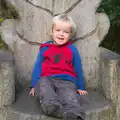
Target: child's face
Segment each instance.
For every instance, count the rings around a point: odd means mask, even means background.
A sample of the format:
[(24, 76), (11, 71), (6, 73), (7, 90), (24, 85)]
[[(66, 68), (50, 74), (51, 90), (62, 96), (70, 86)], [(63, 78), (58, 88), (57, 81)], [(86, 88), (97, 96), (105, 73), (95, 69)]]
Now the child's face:
[(53, 25), (52, 34), (53, 39), (57, 45), (62, 45), (68, 42), (70, 37), (72, 33), (72, 28), (70, 24), (65, 21), (59, 21), (61, 20), (58, 21)]

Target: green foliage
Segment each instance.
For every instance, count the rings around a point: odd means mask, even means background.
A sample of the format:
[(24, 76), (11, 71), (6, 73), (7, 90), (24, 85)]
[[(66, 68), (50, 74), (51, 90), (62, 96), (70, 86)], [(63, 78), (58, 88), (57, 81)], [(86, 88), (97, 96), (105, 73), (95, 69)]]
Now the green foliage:
[(115, 52), (119, 54), (120, 54), (120, 34), (119, 36), (120, 32), (120, 0), (102, 0), (102, 2), (99, 8), (98, 7), (98, 12), (102, 12), (106, 13), (109, 17), (111, 25), (110, 29), (108, 33), (103, 41), (100, 45), (101, 46), (102, 46)]

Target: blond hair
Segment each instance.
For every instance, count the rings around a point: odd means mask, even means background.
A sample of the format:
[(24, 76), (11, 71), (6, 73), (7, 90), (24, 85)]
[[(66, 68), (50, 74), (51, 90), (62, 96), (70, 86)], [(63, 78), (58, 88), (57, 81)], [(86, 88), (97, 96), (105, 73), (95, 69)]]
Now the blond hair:
[(58, 14), (60, 15), (55, 15), (57, 16), (53, 17), (53, 20), (52, 27), (55, 23), (56, 25), (56, 22), (60, 20), (68, 22), (71, 26), (72, 28), (72, 33), (71, 37), (75, 34), (76, 30), (76, 25), (73, 20), (69, 15), (65, 14)]

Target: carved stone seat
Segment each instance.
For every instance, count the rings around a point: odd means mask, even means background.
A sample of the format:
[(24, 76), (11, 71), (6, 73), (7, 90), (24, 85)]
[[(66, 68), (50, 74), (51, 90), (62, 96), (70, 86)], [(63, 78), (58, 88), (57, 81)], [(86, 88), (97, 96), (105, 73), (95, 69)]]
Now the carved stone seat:
[[(31, 98), (28, 94), (28, 90), (25, 89), (28, 88), (31, 77), (31, 73), (39, 48), (40, 43), (50, 40), (52, 17), (57, 14), (61, 13), (65, 13), (70, 14), (77, 25), (77, 31), (76, 35), (72, 40), (76, 41), (75, 43), (80, 53), (82, 60), (85, 81), (86, 85), (86, 89), (88, 89), (89, 95), (88, 93), (89, 104), (83, 105), (86, 109), (86, 120), (119, 120), (120, 116), (119, 112), (120, 110), (120, 94), (119, 96), (120, 89), (120, 85), (119, 81), (120, 77), (120, 66), (119, 57), (115, 54), (110, 51), (101, 49), (98, 47), (100, 43), (108, 32), (110, 25), (109, 18), (103, 13), (96, 13), (97, 8), (100, 4), (101, 0), (38, 0), (6, 0), (11, 2), (17, 9), (20, 16), (19, 20), (8, 19), (3, 21), (0, 27), (1, 36), (4, 41), (8, 46), (13, 55), (13, 56), (5, 52), (0, 52), (0, 115), (0, 120), (50, 120), (54, 119), (42, 114), (38, 105), (35, 101), (33, 97)], [(14, 57), (14, 64), (10, 64)], [(4, 56), (12, 56), (10, 57), (2, 57)], [(14, 89), (16, 86), (16, 92)]]
[[(2, 87), (0, 93), (2, 92), (0, 101), (1, 105), (0, 114), (0, 120), (57, 120), (57, 118), (54, 118), (44, 115), (41, 110), (39, 105), (39, 101), (36, 98), (29, 95), (29, 91), (28, 86), (18, 92), (16, 92), (16, 95), (15, 94), (14, 90), (15, 86), (13, 82), (14, 82), (15, 78), (14, 69), (13, 59), (12, 55), (8, 52), (0, 51), (0, 66), (7, 66), (5, 67), (0, 67), (0, 71), (4, 71), (0, 73), (0, 80), (2, 80), (3, 81), (1, 85), (6, 87), (6, 83), (10, 85), (7, 85), (7, 88)], [(86, 95), (87, 99), (86, 103), (84, 104), (83, 105), (86, 111), (86, 119), (84, 120), (115, 120), (118, 118), (115, 116), (119, 114), (115, 113), (116, 111), (119, 107), (119, 101), (120, 97), (118, 96), (119, 92), (115, 89), (118, 89), (119, 85), (118, 83), (120, 70), (120, 66), (118, 66), (119, 61), (120, 57), (116, 54), (106, 50), (102, 50), (101, 55), (102, 60), (103, 60), (101, 64), (102, 75), (101, 79), (101, 90), (97, 91), (93, 89), (88, 89), (88, 95)], [(2, 76), (4, 75), (8, 75), (10, 77)], [(15, 101), (14, 102), (14, 97), (15, 95), (16, 97)], [(113, 80), (114, 82), (113, 86), (112, 84)], [(11, 80), (13, 81), (11, 83), (10, 79)], [(84, 98), (80, 98), (83, 99), (84, 101)], [(5, 101), (4, 102), (4, 103), (1, 102)], [(112, 78), (117, 78), (115, 79)], [(10, 96), (7, 95), (12, 95)]]

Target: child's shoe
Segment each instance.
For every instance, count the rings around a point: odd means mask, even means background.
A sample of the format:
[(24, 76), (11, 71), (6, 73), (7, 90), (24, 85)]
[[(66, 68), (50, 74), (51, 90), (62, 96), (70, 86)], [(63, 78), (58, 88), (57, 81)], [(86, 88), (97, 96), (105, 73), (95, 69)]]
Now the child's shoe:
[(77, 120), (78, 116), (77, 116), (74, 114), (70, 112), (67, 112), (63, 114), (63, 120)]
[(42, 103), (41, 106), (42, 110), (48, 115), (52, 115), (54, 112), (60, 108), (60, 106), (56, 104), (46, 103)]

